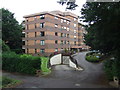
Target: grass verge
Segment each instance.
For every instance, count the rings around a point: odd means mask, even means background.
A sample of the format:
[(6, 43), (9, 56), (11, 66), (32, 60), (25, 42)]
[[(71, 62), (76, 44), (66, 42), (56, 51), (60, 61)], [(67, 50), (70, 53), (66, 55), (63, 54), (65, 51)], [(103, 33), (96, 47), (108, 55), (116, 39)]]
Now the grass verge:
[(0, 77), (0, 88), (9, 88), (14, 87), (19, 84), (23, 82), (22, 81), (13, 79), (6, 77), (2, 76), (4, 77)]
[(46, 57), (41, 57), (41, 70), (43, 75), (47, 75), (51, 73), (51, 71), (52, 70), (48, 69), (48, 63), (49, 59)]

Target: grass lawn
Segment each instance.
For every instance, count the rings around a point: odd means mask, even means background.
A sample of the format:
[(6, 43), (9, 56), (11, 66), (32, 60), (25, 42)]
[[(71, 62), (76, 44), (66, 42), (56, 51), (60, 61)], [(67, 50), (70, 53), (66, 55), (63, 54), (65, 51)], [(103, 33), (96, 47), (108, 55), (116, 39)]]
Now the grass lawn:
[(49, 58), (45, 57), (41, 57), (41, 68), (42, 74), (46, 75), (52, 72), (50, 71), (52, 70), (48, 69), (48, 66), (47, 68)]
[(2, 76), (4, 77), (0, 77), (0, 88), (7, 88), (14, 87), (22, 82), (19, 80), (17, 80), (6, 77)]

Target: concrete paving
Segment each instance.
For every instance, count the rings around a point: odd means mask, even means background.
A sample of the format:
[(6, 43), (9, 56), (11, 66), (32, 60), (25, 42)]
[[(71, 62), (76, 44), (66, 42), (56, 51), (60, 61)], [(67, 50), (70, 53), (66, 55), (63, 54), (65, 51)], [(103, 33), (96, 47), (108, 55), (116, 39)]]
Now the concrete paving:
[(83, 67), (85, 69), (82, 71), (77, 71), (72, 68), (68, 67), (70, 66), (65, 65), (61, 65), (53, 66), (52, 69), (52, 73), (50, 75), (46, 76), (43, 77), (43, 76), (38, 77), (25, 75), (16, 74), (4, 72), (3, 75), (4, 76), (6, 76), (20, 80), (24, 81), (23, 82), (22, 84), (16, 87), (17, 88), (112, 88), (108, 83), (107, 78), (106, 80), (105, 73), (103, 71), (103, 63), (96, 64), (88, 62), (85, 60), (85, 56), (86, 52), (81, 52), (83, 53), (78, 53), (75, 57), (75, 59), (77, 59), (79, 65)]

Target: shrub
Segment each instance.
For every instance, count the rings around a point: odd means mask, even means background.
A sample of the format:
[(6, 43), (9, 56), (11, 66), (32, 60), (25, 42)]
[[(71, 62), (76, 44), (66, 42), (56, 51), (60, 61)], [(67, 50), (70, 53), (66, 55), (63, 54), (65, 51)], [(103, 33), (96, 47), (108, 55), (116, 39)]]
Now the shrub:
[(110, 60), (106, 60), (104, 63), (104, 70), (106, 73), (107, 77), (110, 81), (113, 80), (113, 77), (116, 76), (119, 78), (120, 78), (120, 67), (119, 69), (120, 65), (120, 61), (118, 60), (114, 60), (108, 59)]
[(86, 54), (86, 60), (92, 62), (97, 62), (101, 61), (101, 59), (102, 55), (98, 53), (94, 52), (90, 52)]
[(2, 65), (2, 69), (8, 71), (12, 72), (16, 72), (28, 74), (35, 74), (36, 72), (36, 70), (40, 69), (41, 61), (40, 57), (28, 56), (22, 55), (18, 55), (12, 52), (8, 53), (3, 53), (2, 58), (3, 56)]

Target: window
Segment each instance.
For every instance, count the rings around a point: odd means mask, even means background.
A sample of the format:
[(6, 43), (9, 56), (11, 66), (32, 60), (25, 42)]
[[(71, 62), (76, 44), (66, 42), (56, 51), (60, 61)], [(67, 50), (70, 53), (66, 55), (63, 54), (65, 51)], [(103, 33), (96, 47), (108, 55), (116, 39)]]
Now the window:
[(44, 28), (45, 24), (46, 23), (40, 23), (40, 28)]
[(58, 34), (59, 33), (55, 32), (55, 36), (58, 36)]
[(70, 44), (68, 40), (67, 43), (68, 44)]
[(67, 34), (67, 38), (69, 38), (69, 34)]
[(63, 23), (63, 19), (61, 19), (61, 23)]
[(55, 51), (56, 53), (58, 50), (58, 48), (56, 48)]
[(58, 19), (57, 15), (56, 17), (55, 15), (55, 19)]
[(35, 55), (37, 53), (37, 49), (35, 49)]
[(74, 22), (75, 21), (78, 19), (74, 18)]
[(64, 34), (64, 37), (66, 37), (66, 34)]
[(70, 24), (70, 21), (67, 21), (67, 24)]
[(45, 45), (45, 41), (43, 40), (41, 40), (40, 43), (40, 45)]
[(74, 24), (74, 28), (75, 27), (78, 25)]
[(74, 45), (76, 45), (76, 41), (74, 41)]
[(64, 30), (66, 30), (66, 27), (64, 27)]
[(63, 40), (61, 40), (61, 44), (63, 44)]
[(66, 22), (66, 20), (63, 21)]
[(26, 29), (29, 30), (29, 26), (27, 25), (26, 24)]
[(40, 49), (40, 53), (45, 53), (45, 49)]
[(55, 28), (59, 27), (58, 26), (58, 24), (55, 24)]
[(59, 41), (55, 40), (55, 44), (58, 44), (58, 42)]
[(27, 31), (26, 37), (30, 36), (29, 35), (29, 33)]
[(67, 31), (69, 31), (69, 28), (67, 28)]
[(74, 33), (76, 33), (76, 30), (74, 30)]
[(65, 29), (63, 28), (65, 27), (61, 26), (61, 30)]
[(35, 15), (34, 19), (38, 18), (36, 17)]
[(45, 35), (44, 31), (41, 31), (40, 34), (41, 37), (45, 36)]
[(45, 15), (40, 15), (40, 19), (45, 19)]
[(64, 44), (66, 44), (66, 41), (64, 41)]
[(37, 28), (36, 22), (35, 24), (35, 28)]
[(74, 36), (74, 39), (76, 39), (76, 36)]
[(61, 37), (63, 37), (63, 33), (61, 33)]
[(37, 33), (35, 31), (35, 37), (37, 37)]

